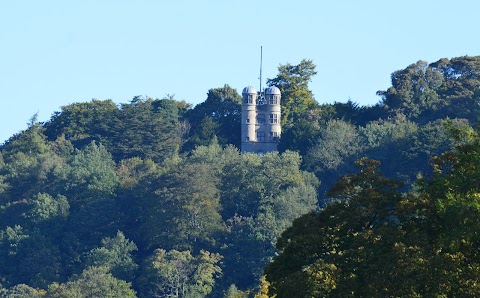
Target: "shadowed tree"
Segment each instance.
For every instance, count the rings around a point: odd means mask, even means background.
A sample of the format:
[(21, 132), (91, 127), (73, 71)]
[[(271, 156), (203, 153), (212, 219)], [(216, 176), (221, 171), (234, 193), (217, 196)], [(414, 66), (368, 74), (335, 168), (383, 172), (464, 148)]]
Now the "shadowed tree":
[(203, 102), (187, 112), (187, 118), (191, 126), (191, 131), (190, 140), (186, 145), (186, 150), (191, 150), (200, 145), (209, 145), (214, 134), (218, 138), (218, 142), (223, 146), (231, 144), (239, 148), (240, 144), (241, 103), (242, 99), (236, 90), (227, 85), (223, 87), (210, 89), (207, 94), (207, 99)]

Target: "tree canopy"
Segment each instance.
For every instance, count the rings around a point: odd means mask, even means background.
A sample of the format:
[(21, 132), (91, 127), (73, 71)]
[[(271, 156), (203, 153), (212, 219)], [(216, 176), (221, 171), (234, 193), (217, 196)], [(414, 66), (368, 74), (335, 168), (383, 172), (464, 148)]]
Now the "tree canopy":
[(283, 122), (279, 150), (261, 155), (240, 152), (241, 98), (237, 91), (228, 85), (208, 90), (205, 101), (194, 107), (171, 96), (160, 99), (137, 96), (127, 103), (116, 104), (111, 100), (96, 100), (69, 104), (53, 114), (49, 121), (41, 124), (34, 115), (25, 130), (14, 135), (0, 147), (0, 297), (268, 297), (385, 297), (410, 296), (479, 297), (479, 257), (478, 253), (480, 140), (478, 130), (480, 58), (466, 56), (429, 62), (420, 61), (392, 73), (392, 87), (379, 92), (382, 101), (372, 106), (362, 106), (353, 101), (317, 104), (309, 87), (316, 70), (313, 61), (305, 59), (298, 64), (280, 64), (278, 75), (267, 82), (281, 89)]
[(267, 80), (267, 86), (275, 86), (280, 89), (282, 96), (281, 100), (282, 114), (282, 124), (293, 123), (303, 117), (310, 110), (316, 107), (317, 103), (314, 99), (312, 91), (308, 89), (308, 84), (316, 73), (315, 68), (316, 67), (312, 60), (303, 59), (299, 64), (295, 65), (288, 63), (284, 65), (280, 65), (278, 68), (279, 73), (275, 78)]

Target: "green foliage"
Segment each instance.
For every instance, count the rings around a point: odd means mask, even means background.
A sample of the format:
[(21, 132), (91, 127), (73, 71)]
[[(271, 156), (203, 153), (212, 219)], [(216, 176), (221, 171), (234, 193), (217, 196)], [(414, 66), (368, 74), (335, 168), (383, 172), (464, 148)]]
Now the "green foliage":
[(451, 59), (441, 59), (429, 65), (424, 61), (420, 61), (407, 67), (406, 69), (397, 71), (392, 74), (392, 86), (386, 91), (377, 92), (383, 99), (384, 107), (394, 114), (400, 112), (423, 123), (441, 118), (466, 118), (473, 122), (477, 120), (479, 109), (478, 105), (480, 85), (480, 78), (478, 73), (480, 57), (465, 56)]
[(303, 59), (298, 65), (285, 64), (278, 67), (279, 74), (275, 78), (267, 80), (267, 86), (275, 86), (279, 88), (281, 92), (282, 124), (290, 123), (294, 123), (306, 115), (309, 110), (316, 107), (319, 104), (314, 100), (313, 93), (308, 88), (308, 84), (316, 73), (315, 68), (316, 67), (312, 60)]
[(326, 127), (320, 129), (319, 135), (320, 135), (315, 146), (311, 148), (306, 157), (306, 163), (316, 172), (334, 171), (351, 156), (356, 154), (362, 149), (361, 146), (360, 136), (355, 126), (340, 120), (333, 120), (327, 123)]
[(125, 159), (120, 162), (116, 170), (116, 173), (119, 179), (120, 186), (124, 189), (131, 189), (135, 187), (143, 178), (157, 171), (158, 167), (153, 161), (148, 159), (144, 160), (138, 157), (133, 157), (135, 158)]
[(221, 190), (222, 217), (226, 220), (228, 234), (223, 242), (225, 246), (223, 252), (225, 258), (224, 277), (221, 283), (227, 287), (234, 283), (241, 289), (247, 289), (258, 282), (264, 267), (276, 251), (274, 247), (277, 238), (284, 229), (289, 226), (293, 219), (316, 208), (316, 188), (319, 182), (314, 176), (300, 170), (301, 159), (298, 153), (289, 151), (282, 154), (270, 153), (260, 156), (253, 154), (238, 154), (227, 149), (222, 152), (229, 157), (225, 159), (220, 152), (216, 159), (223, 164)]
[(2, 147), (3, 165), (1, 169), (0, 181), (2, 181), (3, 189), (6, 193), (7, 197), (12, 198), (11, 202), (20, 197), (29, 197), (41, 192), (50, 192), (54, 183), (53, 179), (63, 167), (62, 160), (54, 152), (43, 134), (43, 128), (37, 123), (31, 126), (25, 131), (10, 140)]
[[(236, 214), (245, 216), (260, 211), (265, 211), (274, 206), (285, 191), (291, 188), (300, 188), (306, 185), (316, 188), (318, 181), (300, 170), (301, 158), (297, 152), (287, 151), (282, 154), (270, 153), (260, 156), (253, 154), (245, 154), (233, 156), (226, 160), (224, 166), (224, 176), (222, 180), (222, 195), (223, 217), (228, 218)], [(295, 200), (302, 200), (301, 196), (288, 200), (292, 204), (300, 203)], [(315, 202), (309, 201), (306, 205), (309, 209)]]
[[(480, 243), (475, 231), (479, 229), (478, 176), (478, 135), (471, 127), (479, 116), (479, 57), (459, 57), (431, 63), (419, 62), (392, 74), (392, 87), (381, 93), (383, 101), (371, 107), (362, 107), (352, 102), (317, 105), (307, 85), (316, 71), (312, 61), (303, 60), (299, 65), (280, 65), (278, 77), (268, 81), (282, 90), (283, 133), (278, 153), (260, 155), (239, 153), (241, 101), (239, 94), (227, 85), (209, 90), (206, 101), (192, 109), (188, 103), (175, 101), (172, 96), (159, 100), (137, 97), (127, 104), (116, 105), (111, 101), (94, 101), (66, 106), (43, 125), (32, 118), (27, 129), (9, 139), (0, 149), (0, 280), (6, 287), (0, 295), (48, 295), (42, 289), (49, 288), (50, 297), (81, 297), (102, 295), (93, 289), (106, 287), (112, 296), (132, 296), (129, 280), (142, 297), (161, 295), (171, 268), (184, 268), (190, 275), (184, 288), (187, 297), (240, 297), (251, 296), (268, 297), (267, 288), (277, 291), (278, 297), (357, 296), (478, 296), (477, 248)], [(363, 159), (360, 173), (337, 178), (352, 171), (353, 160), (365, 156), (381, 160), (386, 177), (381, 176), (375, 163)], [(267, 277), (286, 280), (259, 281), (264, 268), (278, 254), (277, 260), (288, 260), (284, 265), (270, 265)], [(402, 179), (407, 184), (401, 187), (385, 177)], [(163, 257), (151, 253), (156, 248), (164, 250)], [(416, 177), (433, 177), (412, 185)], [(435, 173), (431, 175), (430, 158), (434, 158)]]
[(40, 288), (45, 288), (53, 281), (59, 280), (63, 272), (59, 247), (51, 239), (46, 236), (39, 233), (32, 233), (28, 238), (19, 243), (17, 255), (11, 257), (11, 263), (5, 268), (8, 273), (6, 275), (10, 281), (14, 281), (17, 283), (23, 283)]
[(304, 119), (300, 119), (292, 125), (284, 125), (282, 128), (282, 136), (279, 143), (278, 148), (279, 152), (283, 152), (287, 150), (298, 151), (301, 156), (305, 156), (310, 148), (315, 145), (319, 136), (319, 129), (316, 125), (311, 122)]
[(117, 278), (124, 280), (132, 280), (136, 270), (137, 270), (138, 266), (133, 259), (131, 253), (137, 250), (137, 246), (133, 242), (128, 240), (120, 230), (119, 230), (114, 238), (106, 238), (102, 239), (102, 246), (91, 250), (87, 257), (86, 264), (90, 266), (104, 267), (108, 268), (108, 272)]
[(329, 193), (334, 201), (320, 212), (307, 215), (296, 220), (291, 228), (287, 229), (277, 243), (278, 248), (282, 251), (273, 263), (266, 268), (267, 278), (271, 283), (270, 291), (278, 297), (344, 297), (348, 296), (363, 297), (412, 296), (416, 297), (431, 296), (479, 296), (480, 290), (478, 286), (480, 269), (478, 251), (480, 240), (476, 232), (480, 226), (479, 178), (480, 174), (480, 137), (473, 130), (451, 126), (460, 142), (455, 151), (448, 152), (434, 159), (435, 172), (432, 179), (420, 179), (415, 193), (401, 194), (398, 190), (399, 184), (380, 175), (375, 162), (366, 160), (358, 162), (363, 167), (358, 174), (343, 176)]
[(27, 213), (27, 217), (31, 218), (32, 221), (37, 223), (54, 219), (59, 218), (67, 219), (69, 212), (69, 204), (66, 197), (58, 194), (57, 198), (54, 198), (48, 194), (44, 193), (39, 193), (33, 198), (32, 203), (32, 209)]
[(49, 286), (47, 294), (45, 297), (58, 298), (68, 298), (72, 297), (85, 298), (118, 298), (116, 297), (132, 298), (137, 297), (134, 290), (131, 289), (131, 284), (115, 278), (109, 273), (107, 268), (103, 267), (90, 267), (83, 271), (82, 274), (63, 284), (54, 283)]
[[(194, 131), (189, 139), (189, 143), (186, 144), (187, 149), (191, 149), (200, 146), (207, 146), (213, 143), (217, 138), (218, 131), (220, 126), (213, 118), (209, 116), (205, 116), (201, 121)], [(193, 113), (194, 109), (192, 112)]]
[(136, 97), (131, 103), (122, 105), (119, 116), (116, 120), (112, 138), (115, 145), (109, 148), (116, 160), (134, 157), (139, 157), (160, 162), (174, 154), (182, 144), (182, 132), (180, 131), (179, 114), (178, 107), (175, 101), (171, 99), (154, 100), (149, 98), (145, 100)]
[[(385, 107), (379, 104), (372, 106), (361, 106), (349, 99), (346, 103), (336, 102), (328, 108), (332, 110), (330, 115), (327, 114), (324, 118), (337, 119), (341, 119), (347, 122), (361, 126), (365, 126), (368, 122), (389, 117), (385, 110)], [(326, 105), (323, 105), (324, 110)]]
[(418, 117), (423, 112), (428, 109), (437, 109), (440, 102), (439, 96), (436, 92), (442, 83), (442, 75), (437, 71), (428, 66), (425, 61), (420, 61), (407, 67), (406, 69), (394, 72), (391, 77), (393, 86), (386, 91), (379, 91), (378, 94), (384, 97), (383, 102), (389, 109), (407, 114), (409, 116)]
[[(427, 172), (430, 168), (427, 160), (434, 156), (422, 156), (423, 160), (416, 157), (424, 152), (414, 150), (414, 141), (420, 132), (421, 128), (415, 123), (406, 119), (401, 113), (393, 117), (386, 120), (371, 121), (366, 126), (359, 129), (364, 141), (364, 155), (378, 160), (384, 164), (383, 168), (386, 175), (390, 177), (402, 178), (408, 181), (408, 179), (414, 180), (417, 174), (423, 171)], [(416, 164), (415, 168), (411, 169), (411, 164)]]
[(159, 177), (154, 179), (152, 193), (147, 197), (139, 198), (142, 212), (141, 219), (143, 224), (140, 228), (144, 235), (146, 245), (151, 248), (161, 246), (168, 248), (178, 248), (182, 249), (196, 247), (214, 242), (214, 235), (223, 229), (222, 220), (220, 214), (219, 192), (217, 185), (219, 181), (208, 164), (195, 164), (185, 163), (175, 170)]
[(233, 284), (228, 288), (226, 295), (226, 298), (246, 298), (248, 297), (248, 293), (240, 290)]
[(114, 233), (118, 230), (120, 207), (115, 200), (115, 192), (119, 184), (119, 179), (115, 171), (115, 164), (110, 153), (106, 149), (103, 145), (92, 142), (81, 150), (76, 149), (74, 154), (68, 161), (62, 174), (62, 190), (68, 199), (70, 206), (70, 215), (64, 227), (70, 240), (63, 243), (66, 247), (64, 249), (72, 250), (71, 254), (74, 259), (79, 258), (75, 255), (80, 253), (84, 250), (89, 250), (96, 246), (105, 235), (110, 235)]
[(149, 158), (157, 161), (161, 161), (170, 156), (181, 146), (181, 136), (179, 118), (179, 108), (183, 108), (172, 99), (153, 100), (136, 97), (128, 104), (122, 104), (119, 109), (111, 100), (102, 101), (96, 100), (86, 103), (77, 103), (62, 107), (62, 111), (55, 113), (46, 125), (46, 135), (52, 140), (61, 136), (72, 142), (77, 149), (88, 145), (93, 141), (103, 144), (116, 160), (138, 156), (144, 158)]
[(101, 143), (107, 145), (108, 142), (106, 137), (111, 134), (111, 127), (113, 127), (113, 120), (117, 116), (118, 108), (112, 100), (107, 100), (103, 101), (95, 99), (87, 103), (76, 103), (61, 107), (61, 112), (55, 112), (51, 119), (46, 125), (46, 134), (51, 140), (63, 135), (67, 140), (71, 140), (75, 147), (81, 147), (90, 144), (93, 140)]
[(376, 266), (380, 260), (386, 262), (386, 254), (381, 252), (392, 244), (389, 235), (396, 235), (397, 225), (394, 213), (394, 207), (402, 198), (398, 190), (399, 184), (378, 175), (377, 163), (367, 160), (362, 160), (358, 163), (362, 168), (359, 174), (344, 176), (329, 193), (335, 201), (319, 213), (311, 213), (296, 220), (291, 228), (287, 229), (279, 240), (277, 245), (282, 252), (272, 264), (267, 267), (267, 280), (271, 282), (270, 291), (280, 297), (308, 297), (331, 296), (339, 297), (350, 296), (361, 296), (380, 285), (372, 283), (365, 284), (364, 279), (375, 273)]
[(118, 184), (118, 178), (115, 172), (115, 165), (111, 155), (102, 144), (97, 145), (93, 142), (81, 150), (76, 150), (75, 154), (65, 171), (65, 189), (74, 204), (80, 204), (94, 200), (99, 200), (107, 198), (111, 196)]
[(147, 275), (144, 278), (144, 286), (148, 288), (145, 292), (150, 297), (204, 297), (211, 292), (216, 278), (220, 275), (222, 271), (218, 264), (221, 259), (220, 255), (201, 250), (199, 255), (193, 257), (189, 251), (179, 251), (175, 250), (167, 251), (163, 249), (157, 249), (151, 257), (147, 259), (146, 268)]
[[(2, 152), (0, 150), (0, 173), (3, 173), (5, 165), (5, 163)], [(1, 187), (3, 188), (0, 188), (0, 194), (5, 191), (4, 186)], [(1, 177), (0, 179), (4, 179), (4, 177), (2, 176), (0, 176)], [(2, 185), (1, 183), (0, 185)]]
[(3, 146), (4, 152), (7, 153), (5, 157), (7, 161), (15, 154), (21, 152), (31, 155), (40, 155), (48, 151), (48, 147), (46, 143), (46, 138), (43, 133), (44, 129), (37, 120), (36, 115), (34, 115), (30, 121), (29, 126), (27, 130), (14, 136), (7, 141)]
[(2, 249), (2, 252), (6, 252), (9, 256), (13, 256), (17, 254), (19, 250), (19, 244), (30, 236), (25, 233), (23, 227), (17, 225), (13, 227), (8, 227), (4, 230), (0, 231), (0, 241)]
[(36, 289), (24, 284), (18, 284), (8, 289), (4, 289), (0, 287), (0, 297), (7, 298), (40, 298), (45, 296), (45, 291)]
[(10, 283), (23, 283), (39, 287), (43, 287), (48, 285), (48, 281), (56, 279), (60, 273), (58, 249), (45, 237), (39, 234), (28, 234), (23, 227), (17, 225), (13, 228), (9, 227), (0, 232), (0, 275), (5, 276)]
[(238, 148), (240, 147), (240, 133), (241, 111), (241, 105), (242, 99), (236, 90), (227, 85), (223, 87), (210, 89), (207, 94), (207, 99), (188, 112), (186, 116), (192, 128), (189, 142), (185, 146), (185, 150), (192, 150), (197, 146), (210, 144), (213, 136), (217, 137), (220, 144), (224, 146), (228, 144), (232, 144)]

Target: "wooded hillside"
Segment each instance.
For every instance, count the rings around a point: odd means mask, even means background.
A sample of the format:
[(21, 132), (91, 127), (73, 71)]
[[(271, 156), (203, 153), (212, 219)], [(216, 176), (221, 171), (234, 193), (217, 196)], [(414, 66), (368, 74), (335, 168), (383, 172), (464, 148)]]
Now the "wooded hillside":
[(282, 93), (282, 134), (278, 152), (262, 155), (240, 154), (241, 97), (236, 90), (227, 85), (209, 90), (205, 101), (194, 107), (184, 101), (135, 97), (129, 103), (118, 105), (110, 100), (95, 100), (64, 106), (43, 124), (32, 117), (28, 129), (13, 136), (0, 147), (0, 297), (232, 297), (292, 297), (479, 296), (480, 284), (477, 226), (480, 222), (479, 156), (480, 138), (475, 130), (480, 108), (480, 57), (465, 56), (431, 63), (420, 61), (392, 74), (392, 87), (378, 93), (381, 100), (375, 106), (361, 106), (353, 102), (326, 104), (316, 102), (308, 84), (316, 72), (312, 61), (281, 65), (277, 76), (266, 83), (279, 87)]

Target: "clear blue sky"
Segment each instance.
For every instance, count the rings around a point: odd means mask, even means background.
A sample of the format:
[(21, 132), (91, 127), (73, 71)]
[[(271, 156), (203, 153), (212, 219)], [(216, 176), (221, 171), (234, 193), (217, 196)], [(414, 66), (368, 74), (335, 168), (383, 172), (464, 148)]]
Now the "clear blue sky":
[(251, 84), (258, 86), (260, 45), (264, 48), (264, 79), (276, 76), (278, 65), (288, 63), (296, 64), (303, 58), (312, 59), (317, 66), (317, 73), (310, 86), (318, 103), (350, 100), (369, 106), (379, 101), (375, 91), (389, 88), (391, 73), (419, 60), (433, 62), (444, 57), (449, 58), (466, 55), (478, 55), (480, 50), (479, 23), (480, 1), (472, 0), (443, 1), (417, 0), (388, 1), (382, 0), (356, 0), (236, 1), (84, 0), (80, 1), (26, 0), (12, 1), (0, 0), (0, 143), (27, 127), (26, 122), (38, 111), (39, 121), (47, 121), (53, 112), (68, 104), (93, 99), (111, 99), (118, 103), (125, 103), (138, 94), (160, 99), (169, 94), (194, 104), (205, 101), (207, 90), (228, 84), (240, 91), (245, 86)]

